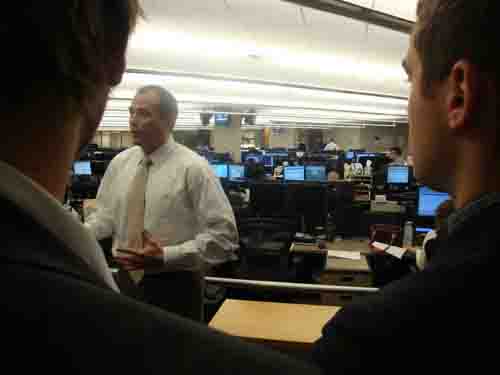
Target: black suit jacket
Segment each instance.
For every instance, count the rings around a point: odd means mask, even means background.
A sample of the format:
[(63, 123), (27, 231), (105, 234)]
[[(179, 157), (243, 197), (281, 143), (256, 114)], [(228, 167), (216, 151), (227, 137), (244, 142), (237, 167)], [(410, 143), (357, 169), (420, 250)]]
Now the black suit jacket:
[(472, 370), (481, 374), (487, 366), (497, 372), (497, 341), (499, 337), (500, 311), (497, 302), (499, 294), (500, 276), (499, 268), (500, 234), (498, 219), (500, 215), (500, 204), (496, 204), (469, 218), (459, 230), (444, 241), (424, 271), (412, 275), (383, 289), (379, 294), (367, 298), (342, 310), (324, 327), (322, 338), (317, 342), (313, 354), (314, 360), (330, 373), (399, 373), (440, 373), (445, 374)]
[(205, 327), (174, 316), (116, 293), (98, 280), (84, 262), (70, 252), (58, 240), (11, 203), (0, 199), (0, 206), (3, 218), (8, 219), (0, 228), (0, 297), (2, 301), (0, 319), (3, 348), (1, 365), (5, 371), (20, 373), (115, 374), (146, 374), (157, 373), (180, 374), (316, 374), (318, 370), (303, 363), (296, 362), (282, 355), (247, 344), (239, 340), (213, 331)]

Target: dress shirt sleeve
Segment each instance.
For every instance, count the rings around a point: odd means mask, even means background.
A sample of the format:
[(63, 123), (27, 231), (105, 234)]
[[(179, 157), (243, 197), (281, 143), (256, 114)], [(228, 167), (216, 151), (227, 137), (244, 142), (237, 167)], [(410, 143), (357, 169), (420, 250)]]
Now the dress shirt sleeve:
[(238, 247), (239, 236), (233, 211), (229, 201), (219, 182), (214, 175), (207, 164), (206, 168), (202, 166), (188, 169), (186, 181), (192, 204), (197, 216), (200, 230), (195, 239), (176, 246), (168, 246), (164, 248), (164, 259), (167, 267), (197, 267), (200, 259), (205, 265), (212, 266), (236, 259), (235, 251)]
[(97, 195), (95, 204), (96, 208), (94, 212), (91, 213), (85, 221), (85, 225), (95, 236), (98, 241), (112, 236), (114, 231), (114, 224), (112, 202), (112, 188), (115, 175), (114, 171), (115, 169), (113, 160), (109, 165), (102, 179)]

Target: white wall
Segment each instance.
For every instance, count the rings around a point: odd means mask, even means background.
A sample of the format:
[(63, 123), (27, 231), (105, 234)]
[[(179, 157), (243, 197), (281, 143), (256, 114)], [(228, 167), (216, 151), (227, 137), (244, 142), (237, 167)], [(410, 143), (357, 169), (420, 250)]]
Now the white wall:
[(270, 133), (269, 142), (269, 148), (286, 148), (297, 145), (297, 140), (296, 129), (287, 129), (283, 128), (281, 129), (271, 129)]
[[(365, 149), (372, 151), (382, 152), (393, 146), (398, 146), (402, 148), (404, 154), (407, 155), (408, 141), (408, 125), (399, 125), (395, 128), (373, 127), (368, 127), (364, 129), (350, 129), (338, 128), (324, 131), (324, 142), (327, 143), (330, 138), (334, 138), (341, 149)], [(375, 139), (376, 135), (380, 138), (380, 142), (378, 144)]]

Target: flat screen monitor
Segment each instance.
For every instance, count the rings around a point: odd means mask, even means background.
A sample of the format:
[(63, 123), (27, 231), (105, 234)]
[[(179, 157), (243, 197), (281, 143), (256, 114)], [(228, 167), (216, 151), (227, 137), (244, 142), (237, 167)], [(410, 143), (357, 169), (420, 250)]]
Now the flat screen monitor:
[(262, 155), (252, 154), (247, 154), (245, 161), (253, 160), (256, 164), (260, 164), (262, 161)]
[(417, 232), (415, 233), (422, 234), (426, 234), (430, 232), (431, 230), (432, 232), (432, 228), (422, 227), (416, 227), (415, 231)]
[(387, 183), (390, 184), (409, 184), (410, 178), (409, 166), (389, 166), (387, 172)]
[(212, 167), (216, 176), (219, 178), (228, 178), (228, 165), (226, 164), (212, 164)]
[(91, 163), (90, 159), (85, 161), (75, 161), (74, 164), (74, 174), (77, 176), (92, 176)]
[(241, 165), (229, 165), (229, 179), (233, 180), (237, 179), (241, 179), (245, 178), (245, 167)]
[(348, 151), (347, 153), (346, 151), (345, 158), (347, 160), (353, 160), (355, 157), (355, 153), (352, 151)]
[(358, 163), (359, 162), (361, 158), (373, 158), (377, 157), (377, 154), (375, 153), (357, 153), (356, 155)]
[(264, 155), (262, 158), (263, 163), (265, 167), (272, 168), (274, 167), (274, 157), (271, 155)]
[(326, 167), (324, 166), (306, 166), (305, 172), (306, 176), (306, 181), (310, 181), (323, 182), (327, 180), (326, 171)]
[(287, 181), (304, 181), (305, 179), (305, 170), (304, 166), (289, 166), (291, 167), (286, 167), (284, 170), (284, 180)]
[(230, 121), (230, 116), (229, 114), (221, 113), (216, 113), (214, 116), (214, 121), (216, 126), (228, 126)]
[(435, 217), (437, 208), (445, 201), (450, 199), (449, 194), (435, 191), (427, 187), (419, 187), (418, 192), (418, 205), (417, 212), (418, 216), (423, 217)]

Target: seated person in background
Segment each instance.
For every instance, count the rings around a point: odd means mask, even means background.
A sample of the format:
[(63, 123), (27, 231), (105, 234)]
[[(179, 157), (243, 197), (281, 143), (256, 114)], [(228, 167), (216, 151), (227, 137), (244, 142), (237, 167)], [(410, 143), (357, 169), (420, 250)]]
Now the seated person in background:
[(403, 157), (402, 151), (400, 147), (392, 147), (389, 151), (388, 158), (389, 156), (390, 161), (390, 165), (406, 165), (406, 162)]
[(245, 165), (246, 166), (245, 170), (246, 176), (244, 176), (250, 180), (259, 181), (264, 179), (265, 177), (265, 170), (264, 166), (260, 163), (256, 163), (255, 160), (250, 158), (246, 160)]
[(446, 241), (448, 233), (448, 218), (452, 215), (455, 210), (453, 200), (447, 200), (438, 207), (436, 213), (436, 221), (435, 230), (430, 231), (425, 237), (422, 245), (422, 249), (416, 249), (415, 260), (418, 269), (422, 270), (426, 267), (428, 263), (436, 254), (439, 250), (439, 245)]
[(283, 175), (284, 168), (288, 166), (288, 162), (286, 161), (279, 161), (273, 172), (273, 177), (275, 178), (282, 177)]
[[(439, 244), (445, 241), (447, 234), (448, 227), (447, 226), (447, 220), (454, 210), (453, 200), (449, 200), (444, 202), (437, 208), (435, 222), (435, 229), (427, 233), (423, 242), (422, 249), (407, 249), (400, 259), (398, 254), (388, 254), (393, 256), (395, 260), (399, 260), (409, 266), (414, 267), (416, 266), (419, 270), (423, 270), (427, 264), (436, 253), (438, 250)], [(375, 252), (385, 252), (382, 250), (373, 248)]]
[(328, 182), (334, 182), (339, 180), (339, 173), (333, 168), (328, 168), (327, 171), (327, 178)]
[(323, 150), (324, 151), (328, 152), (329, 151), (336, 151), (338, 150), (338, 146), (333, 138), (332, 137), (329, 141), (328, 145), (327, 143)]
[(315, 345), (313, 358), (328, 374), (362, 374), (366, 373), (399, 374), (408, 371), (413, 374), (452, 374), (456, 372), (487, 372), (489, 368), (497, 368), (498, 348), (494, 345), (500, 332), (499, 312), (494, 303), (498, 290), (498, 269), (500, 262), (500, 233), (498, 219), (500, 212), (500, 65), (492, 53), (500, 44), (500, 2), (484, 0), (418, 0), (417, 20), (410, 38), (408, 52), (403, 64), (410, 80), (408, 107), (410, 149), (414, 157), (416, 181), (435, 190), (447, 192), (454, 200), (455, 210), (448, 219), (446, 237), (423, 270), (392, 283), (375, 294), (364, 297), (346, 306), (324, 327), (321, 338)]
[(3, 143), (0, 152), (0, 207), (6, 219), (0, 227), (0, 278), (2, 337), (7, 343), (2, 352), (2, 365), (21, 374), (49, 373), (58, 374), (156, 374), (164, 372), (171, 374), (314, 374), (318, 371), (279, 354), (256, 347), (175, 316), (120, 294), (96, 239), (62, 207), (69, 169), (80, 148), (91, 140), (101, 120), (111, 88), (119, 84), (125, 69), (125, 56), (129, 36), (141, 11), (137, 0), (73, 0), (69, 1), (46, 1), (10, 2), (7, 7), (9, 16), (3, 19), (0, 34), (4, 48), (17, 57), (3, 60), (3, 67), (12, 77), (3, 81), (4, 99), (0, 103), (3, 119), (8, 126), (2, 128)]

